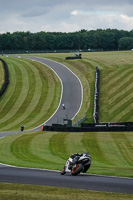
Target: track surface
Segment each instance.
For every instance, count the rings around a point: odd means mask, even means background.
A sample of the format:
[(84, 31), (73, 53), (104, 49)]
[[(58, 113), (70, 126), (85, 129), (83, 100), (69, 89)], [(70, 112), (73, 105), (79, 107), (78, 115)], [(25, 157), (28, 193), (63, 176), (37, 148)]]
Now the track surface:
[[(42, 63), (48, 66), (49, 67), (57, 74), (61, 81), (62, 85), (62, 95), (61, 99), (60, 104), (56, 112), (46, 123), (48, 125), (52, 125), (52, 123), (64, 124), (63, 123), (63, 119), (72, 119), (78, 112), (82, 103), (82, 87), (80, 82), (76, 75), (71, 72), (68, 68), (63, 65), (59, 63), (48, 59), (34, 57), (30, 57), (28, 58), (34, 60), (32, 61), (37, 61)], [(62, 106), (63, 102), (65, 106), (65, 110), (62, 109)]]
[(72, 176), (69, 174), (62, 176), (59, 172), (46, 170), (31, 169), (23, 168), (17, 168), (5, 166), (0, 165), (0, 182), (18, 183), (23, 184), (45, 185), (51, 186), (55, 186), (73, 188), (83, 189), (101, 191), (111, 192), (124, 193), (128, 193), (133, 194), (133, 179), (121, 178), (115, 177), (99, 176), (95, 175), (81, 174), (77, 176)]
[[(74, 188), (93, 190), (100, 191), (127, 193), (133, 194), (133, 179), (113, 177), (83, 174), (76, 176), (72, 176), (68, 174), (61, 176), (59, 172), (46, 170), (33, 169), (12, 167), (0, 164), (0, 182), (18, 183), (25, 184), (47, 185), (52, 186), (56, 186)], [(63, 118), (67, 115), (70, 119), (74, 117), (78, 111), (80, 107), (82, 100), (82, 89), (79, 81), (76, 77), (72, 72), (62, 65), (56, 62), (41, 58), (29, 58), (45, 64), (53, 69), (58, 75), (62, 81), (63, 91), (61, 101), (59, 106), (54, 116), (46, 123), (50, 125), (53, 123), (59, 123), (63, 123)], [(8, 132), (0, 133), (0, 138), (7, 135), (12, 134), (18, 133), (18, 131), (14, 132)], [(62, 110), (61, 104), (64, 103), (66, 107), (66, 110)], [(39, 129), (40, 131), (40, 126), (35, 130)]]

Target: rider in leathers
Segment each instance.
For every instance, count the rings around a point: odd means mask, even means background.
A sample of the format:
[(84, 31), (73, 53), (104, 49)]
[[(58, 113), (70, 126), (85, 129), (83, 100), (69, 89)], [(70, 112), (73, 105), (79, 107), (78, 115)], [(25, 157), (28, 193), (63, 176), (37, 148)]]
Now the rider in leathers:
[[(66, 164), (63, 169), (62, 172), (63, 173), (70, 172), (72, 168), (72, 166), (71, 166), (69, 161), (67, 160)], [(84, 155), (81, 153), (76, 153), (74, 155), (73, 153), (70, 157), (70, 158), (74, 159), (72, 160), (76, 162), (79, 158), (80, 157)], [(91, 166), (84, 166), (84, 169), (82, 171), (83, 173), (87, 173), (86, 172), (89, 168)]]

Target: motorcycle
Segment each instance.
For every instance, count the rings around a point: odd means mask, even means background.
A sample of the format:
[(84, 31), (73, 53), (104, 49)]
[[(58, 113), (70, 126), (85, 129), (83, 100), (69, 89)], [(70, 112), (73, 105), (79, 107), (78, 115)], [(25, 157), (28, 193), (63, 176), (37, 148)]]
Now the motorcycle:
[(61, 173), (60, 171), (61, 175), (63, 175), (67, 172), (71, 173), (71, 175), (77, 175), (81, 173), (81, 172), (86, 173), (89, 168), (90, 168), (91, 164), (91, 157), (88, 152), (86, 152), (82, 154), (72, 154), (67, 161), (65, 166), (64, 167), (61, 171)]

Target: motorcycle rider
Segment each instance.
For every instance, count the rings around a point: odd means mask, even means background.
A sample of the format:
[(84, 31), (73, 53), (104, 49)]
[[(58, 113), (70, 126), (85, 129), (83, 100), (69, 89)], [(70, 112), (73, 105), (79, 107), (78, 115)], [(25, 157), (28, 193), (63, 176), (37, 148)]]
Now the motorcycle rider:
[[(64, 167), (61, 172), (62, 175), (66, 173), (66, 172), (70, 172), (72, 168), (72, 166), (69, 161), (69, 159), (68, 159), (65, 166)], [(76, 163), (81, 156), (83, 156), (83, 153), (76, 153), (74, 154), (73, 154), (69, 157), (72, 159), (72, 163)], [(90, 168), (91, 162), (90, 165), (86, 166), (83, 167), (85, 168), (81, 171), (84, 173), (86, 173), (86, 171)]]

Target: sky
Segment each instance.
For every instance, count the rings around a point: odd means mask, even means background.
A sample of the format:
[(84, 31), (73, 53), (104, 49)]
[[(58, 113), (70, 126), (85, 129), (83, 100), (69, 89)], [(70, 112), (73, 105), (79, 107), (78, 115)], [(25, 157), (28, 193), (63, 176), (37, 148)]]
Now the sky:
[(79, 31), (82, 29), (89, 30), (104, 29), (108, 29), (108, 28), (112, 29), (125, 30), (129, 31), (133, 30), (133, 0), (0, 0), (0, 33), (22, 31), (26, 32), (27, 31), (34, 33), (42, 31), (49, 32), (72, 32)]

